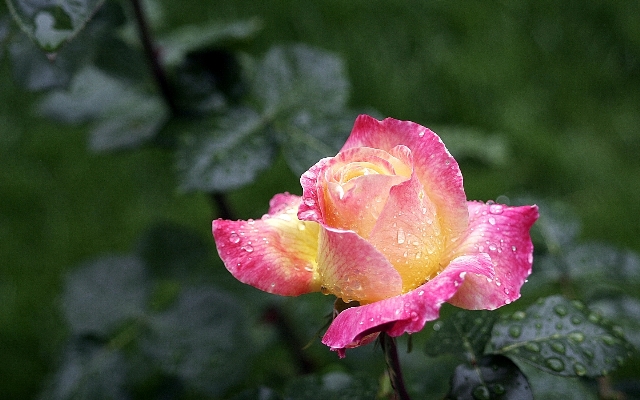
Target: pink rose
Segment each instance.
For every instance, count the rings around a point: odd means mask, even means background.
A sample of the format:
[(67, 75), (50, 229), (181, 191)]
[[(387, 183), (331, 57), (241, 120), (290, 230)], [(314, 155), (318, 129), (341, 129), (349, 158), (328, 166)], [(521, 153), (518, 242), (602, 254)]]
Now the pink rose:
[(346, 349), (371, 342), (382, 330), (393, 336), (420, 331), (426, 322), (437, 319), (441, 305), (445, 301), (465, 309), (495, 309), (520, 297), (520, 288), (531, 271), (533, 246), (528, 231), (538, 217), (537, 206), (511, 207), (493, 203), (467, 202), (458, 165), (435, 133), (415, 123), (387, 118), (381, 122), (362, 114), (357, 118), (350, 137), (336, 157), (322, 159), (301, 176), (303, 195), (278, 194), (271, 200), (269, 212), (259, 220), (239, 221), (213, 220), (213, 233), (219, 253), (228, 270), (241, 281), (271, 293), (293, 296), (316, 291), (337, 296), (348, 306), (334, 320), (321, 341), (343, 356)]

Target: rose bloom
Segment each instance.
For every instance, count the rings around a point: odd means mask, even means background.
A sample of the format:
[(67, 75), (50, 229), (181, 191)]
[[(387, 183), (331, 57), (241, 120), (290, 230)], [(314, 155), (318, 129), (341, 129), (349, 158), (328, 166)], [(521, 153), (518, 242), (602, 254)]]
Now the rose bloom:
[(336, 156), (322, 159), (301, 176), (302, 197), (286, 193), (277, 195), (271, 200), (269, 212), (259, 220), (239, 221), (215, 220), (212, 228), (218, 251), (226, 267), (238, 280), (270, 293), (289, 296), (318, 291), (336, 296), (337, 314), (321, 341), (343, 357), (346, 349), (371, 342), (381, 331), (393, 336), (420, 331), (426, 322), (437, 319), (443, 301), (467, 309), (496, 309), (520, 297), (520, 289), (531, 271), (533, 248), (529, 231), (538, 216), (537, 206), (512, 207), (494, 203), (467, 201), (458, 164), (435, 133), (415, 123), (388, 118), (381, 121), (362, 114), (357, 119), (348, 140)]

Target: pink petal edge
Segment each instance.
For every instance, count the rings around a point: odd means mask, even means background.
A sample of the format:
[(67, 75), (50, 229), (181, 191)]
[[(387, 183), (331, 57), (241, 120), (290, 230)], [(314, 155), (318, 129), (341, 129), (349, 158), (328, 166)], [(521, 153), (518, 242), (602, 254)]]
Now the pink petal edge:
[(212, 222), (212, 231), (219, 254), (226, 267), (236, 279), (266, 292), (288, 296), (294, 296), (319, 290), (319, 285), (313, 280), (317, 251), (318, 229), (305, 224), (306, 229), (300, 230), (298, 224), (302, 224), (296, 217), (296, 212), (300, 203), (300, 197), (285, 193), (276, 195), (270, 202), (270, 213), (259, 220), (233, 221), (219, 219)]
[(533, 257), (533, 247), (529, 231), (539, 216), (537, 206), (528, 206), (512, 207), (493, 203), (469, 202), (470, 225), (466, 235), (460, 241), (454, 251), (454, 256), (467, 255), (487, 254), (491, 259), (496, 276), (471, 275), (457, 293), (449, 302), (456, 306), (467, 309), (495, 309), (516, 300), (520, 297), (520, 291), (522, 286), (531, 272)]
[(393, 336), (420, 331), (426, 322), (437, 319), (441, 305), (454, 295), (469, 274), (492, 275), (493, 271), (490, 258), (484, 254), (472, 256), (464, 256), (454, 259), (451, 263), (440, 275), (408, 293), (365, 305), (346, 309), (336, 317), (323, 337), (322, 342), (338, 353), (341, 358), (345, 356), (345, 349), (361, 345), (369, 341), (372, 334), (383, 331)]

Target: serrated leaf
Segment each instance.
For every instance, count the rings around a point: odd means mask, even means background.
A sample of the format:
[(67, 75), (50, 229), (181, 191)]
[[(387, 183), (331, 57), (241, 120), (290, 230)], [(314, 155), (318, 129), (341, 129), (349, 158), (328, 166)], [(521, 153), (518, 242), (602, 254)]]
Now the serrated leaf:
[(248, 342), (246, 330), (245, 315), (240, 308), (241, 303), (229, 295), (211, 288), (186, 288), (178, 298), (174, 306), (164, 312), (151, 316), (148, 334), (141, 338), (141, 346), (144, 352), (154, 359), (160, 369), (168, 374), (177, 376), (199, 392), (219, 397), (230, 387), (238, 383), (244, 377), (251, 348)]
[(539, 301), (526, 309), (503, 317), (494, 325), (490, 344), (492, 353), (502, 354), (528, 363), (544, 371), (563, 376), (585, 376), (594, 377), (604, 375), (620, 366), (632, 351), (631, 345), (627, 342), (622, 333), (599, 315), (588, 310), (582, 303), (568, 300), (560, 296), (553, 296)]
[(62, 309), (72, 331), (76, 334), (96, 334), (106, 337), (130, 318), (135, 318), (143, 315), (148, 292), (145, 271), (142, 263), (138, 258), (127, 256), (108, 256), (82, 265), (67, 278), (62, 299)]
[(181, 187), (186, 190), (224, 191), (239, 187), (252, 182), (260, 171), (269, 167), (273, 162), (275, 155), (275, 142), (268, 134), (266, 122), (253, 110), (246, 108), (231, 109), (227, 114), (218, 119), (205, 121), (186, 128), (178, 150), (178, 167), (181, 179)]
[(550, 374), (524, 362), (516, 362), (521, 371), (526, 377), (532, 392), (535, 399), (589, 400), (597, 400), (599, 399), (597, 386), (593, 380), (576, 377), (569, 377)]
[(460, 311), (446, 318), (436, 321), (433, 326), (434, 331), (427, 340), (426, 345), (426, 353), (431, 356), (436, 356), (446, 354), (452, 354), (460, 357), (466, 360), (477, 360), (483, 355), (485, 347), (490, 338), (492, 328), (494, 323), (497, 318), (497, 314), (487, 311)]
[(322, 158), (335, 155), (340, 149), (346, 140), (355, 120), (355, 115), (313, 117), (307, 110), (302, 110), (284, 122), (276, 122), (275, 130), (286, 161), (292, 171), (297, 175), (301, 175)]
[(65, 41), (69, 41), (82, 30), (104, 2), (104, 0), (60, 0), (56, 1), (44, 0), (21, 1), (17, 0), (5, 0), (14, 19), (25, 33), (44, 51), (53, 52), (59, 49)]
[(124, 400), (130, 398), (126, 390), (128, 369), (126, 361), (121, 353), (113, 350), (87, 339), (78, 339), (67, 346), (62, 364), (39, 398), (41, 400), (63, 400), (78, 399), (115, 400), (120, 399)]
[(253, 89), (262, 106), (262, 111), (265, 116), (272, 118), (282, 114), (295, 114), (301, 109), (306, 109), (313, 114), (319, 113), (336, 115), (342, 112), (347, 100), (349, 86), (342, 61), (337, 57), (327, 52), (314, 49), (301, 45), (296, 45), (287, 47), (279, 46), (271, 48), (258, 67)]
[(345, 109), (349, 88), (344, 66), (340, 58), (330, 53), (300, 45), (285, 47), (273, 47), (258, 65), (253, 85), (253, 90), (265, 119), (271, 121), (279, 143), (283, 150), (285, 159), (294, 173), (301, 174), (323, 157), (335, 155), (344, 143), (356, 117), (355, 113), (348, 113)]
[(328, 399), (343, 400), (354, 400), (371, 399), (375, 398), (377, 389), (377, 383), (371, 378), (359, 376), (353, 376), (340, 372), (331, 372), (322, 376), (316, 375), (312, 375), (297, 379), (289, 383), (285, 390), (284, 400), (324, 400)]
[(479, 360), (475, 367), (467, 364), (461, 364), (455, 370), (451, 380), (451, 388), (445, 399), (467, 400), (490, 400), (494, 399), (533, 400), (533, 395), (526, 377), (514, 363), (506, 357), (493, 355), (488, 355)]
[(168, 118), (168, 110), (159, 97), (145, 94), (123, 81), (113, 78), (94, 68), (88, 66), (75, 76), (69, 90), (50, 93), (38, 104), (38, 110), (41, 114), (67, 122), (78, 122), (94, 120), (90, 135), (90, 148), (97, 151), (102, 151), (133, 147), (151, 139), (156, 135)]
[(55, 53), (43, 53), (39, 47), (22, 32), (18, 34), (12, 34), (9, 45), (13, 71), (16, 80), (23, 86), (30, 90), (35, 91), (67, 87), (75, 73), (96, 58), (107, 55), (111, 49), (114, 29), (122, 22), (123, 17), (121, 8), (114, 2), (109, 2), (103, 6), (93, 19), (91, 24), (79, 34), (76, 39)]
[(168, 66), (175, 66), (182, 62), (187, 54), (194, 51), (216, 47), (222, 47), (237, 42), (247, 40), (254, 36), (261, 28), (262, 24), (259, 19), (255, 18), (249, 20), (226, 23), (216, 22), (201, 26), (190, 25), (181, 27), (171, 32), (158, 40), (159, 46), (162, 50), (161, 55), (163, 63)]

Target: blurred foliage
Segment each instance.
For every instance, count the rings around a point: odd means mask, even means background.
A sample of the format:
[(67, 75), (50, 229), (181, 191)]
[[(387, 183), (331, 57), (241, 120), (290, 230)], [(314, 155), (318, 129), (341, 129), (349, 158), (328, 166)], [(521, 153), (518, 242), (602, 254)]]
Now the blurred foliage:
[(312, 295), (294, 299), (275, 298), (239, 284), (227, 274), (213, 250), (209, 221), (215, 217), (254, 218), (265, 212), (271, 195), (285, 191), (300, 193), (298, 176), (319, 159), (336, 153), (347, 136), (358, 109), (381, 116), (412, 120), (435, 129), (461, 164), (468, 198), (540, 204), (541, 217), (533, 232), (536, 249), (534, 272), (523, 289), (523, 298), (499, 313), (461, 312), (445, 306), (442, 319), (411, 338), (419, 350), (402, 356), (409, 391), (417, 398), (550, 398), (585, 399), (639, 393), (638, 359), (631, 346), (640, 347), (640, 160), (640, 28), (636, 21), (640, 5), (635, 1), (541, 2), (307, 1), (221, 2), (146, 0), (142, 5), (158, 66), (165, 71), (166, 87), (152, 70), (134, 2), (94, 1), (7, 1), (0, 3), (0, 243), (0, 350), (0, 398), (212, 398), (255, 399), (372, 398), (390, 393), (381, 355), (374, 345), (352, 350), (341, 361), (315, 339), (332, 308), (330, 298)]

